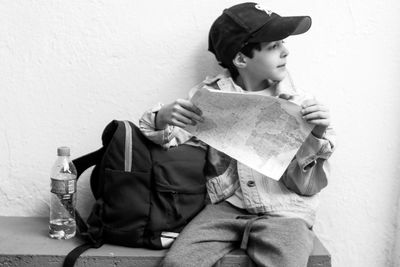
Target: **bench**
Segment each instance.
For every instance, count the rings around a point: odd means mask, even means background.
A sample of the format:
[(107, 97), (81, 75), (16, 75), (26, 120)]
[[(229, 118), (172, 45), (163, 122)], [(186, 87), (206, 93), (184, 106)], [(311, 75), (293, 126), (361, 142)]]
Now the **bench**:
[[(81, 244), (81, 241), (77, 238), (73, 238), (69, 240), (56, 240), (48, 237), (48, 218), (38, 217), (0, 217), (0, 266), (9, 267), (33, 267), (37, 266), (43, 267), (50, 266), (55, 267), (62, 266), (65, 257), (72, 249)], [(141, 267), (150, 267), (157, 266), (165, 253), (165, 250), (152, 250), (137, 248), (129, 248), (111, 245), (105, 245), (98, 249), (91, 249), (80, 256), (75, 266), (95, 267), (96, 266), (111, 266), (126, 267), (130, 266)], [(314, 250), (309, 259), (308, 267), (331, 267), (331, 258), (328, 252), (317, 237), (314, 242)], [(224, 257), (219, 265), (225, 267), (253, 266), (244, 252), (240, 250), (237, 250)]]

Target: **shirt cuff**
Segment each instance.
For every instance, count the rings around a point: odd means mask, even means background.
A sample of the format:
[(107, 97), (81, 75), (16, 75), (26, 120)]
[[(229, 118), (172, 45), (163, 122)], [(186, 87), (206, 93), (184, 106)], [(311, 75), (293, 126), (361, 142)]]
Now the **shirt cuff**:
[(331, 143), (328, 139), (315, 137), (313, 134), (310, 134), (300, 148), (296, 154), (296, 158), (302, 170), (305, 171), (315, 165), (316, 161), (320, 158), (325, 159), (329, 158), (333, 151), (333, 147)]
[(139, 122), (140, 128), (143, 134), (149, 139), (155, 143), (167, 148), (169, 147), (169, 143), (173, 137), (173, 132), (174, 126), (167, 125), (166, 129), (157, 130), (156, 128), (155, 121), (156, 115), (163, 105), (159, 103), (154, 107), (146, 112), (142, 117)]

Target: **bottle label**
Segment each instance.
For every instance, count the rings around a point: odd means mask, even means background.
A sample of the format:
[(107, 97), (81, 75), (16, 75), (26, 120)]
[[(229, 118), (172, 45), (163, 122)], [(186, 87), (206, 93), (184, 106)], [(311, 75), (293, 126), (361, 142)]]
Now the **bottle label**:
[(63, 180), (59, 180), (51, 178), (51, 192), (55, 194), (72, 194), (76, 192), (76, 179)]

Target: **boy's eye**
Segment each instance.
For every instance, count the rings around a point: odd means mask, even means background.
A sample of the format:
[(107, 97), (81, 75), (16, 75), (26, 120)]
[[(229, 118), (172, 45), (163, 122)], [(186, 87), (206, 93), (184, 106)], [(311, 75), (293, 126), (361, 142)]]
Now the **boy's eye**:
[(277, 41), (270, 44), (270, 46), (268, 46), (268, 50), (273, 50), (279, 48), (284, 42), (282, 39), (281, 41)]
[(280, 46), (276, 43), (272, 44), (268, 47), (268, 50), (273, 50), (279, 47)]

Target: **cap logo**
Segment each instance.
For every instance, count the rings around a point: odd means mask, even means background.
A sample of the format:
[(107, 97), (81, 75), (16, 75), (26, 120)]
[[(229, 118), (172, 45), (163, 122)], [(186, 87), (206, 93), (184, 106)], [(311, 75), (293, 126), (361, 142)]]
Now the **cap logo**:
[(266, 8), (261, 4), (257, 4), (256, 3), (255, 8), (261, 11), (263, 11), (267, 13), (269, 17), (270, 16), (272, 15), (270, 14), (274, 13), (270, 10)]

